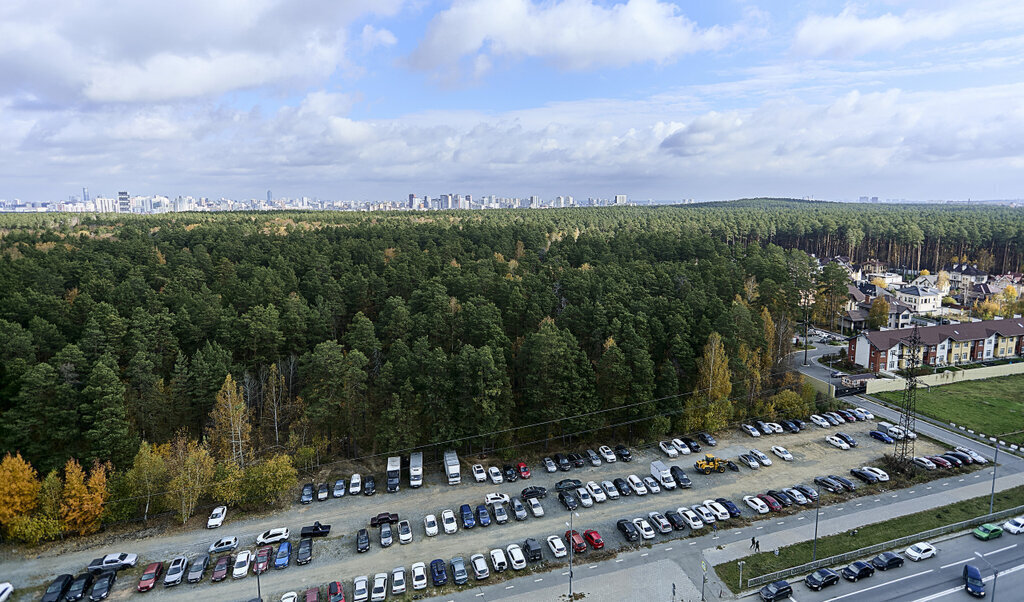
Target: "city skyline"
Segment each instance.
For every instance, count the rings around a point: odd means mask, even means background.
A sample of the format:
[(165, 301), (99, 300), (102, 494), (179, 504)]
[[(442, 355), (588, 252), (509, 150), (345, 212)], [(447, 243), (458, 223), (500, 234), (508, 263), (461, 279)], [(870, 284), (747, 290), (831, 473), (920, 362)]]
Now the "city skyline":
[(459, 0), (452, 2), (319, 2), (302, 8), (277, 0), (253, 4), (243, 18), (228, 3), (208, 2), (171, 7), (121, 5), (85, 0), (59, 9), (14, 2), (0, 27), (0, 200), (64, 201), (84, 188), (114, 197), (120, 190), (259, 200), (270, 190), (281, 198), (402, 200), (411, 191), (471, 190), (500, 196), (611, 198), (625, 190), (632, 199), (725, 199), (758, 196), (855, 200), (864, 194), (913, 199), (1020, 199), (1024, 114), (1020, 110), (1024, 7), (1006, 0), (923, 2), (795, 3), (731, 1), (704, 6), (657, 0), (601, 1)]

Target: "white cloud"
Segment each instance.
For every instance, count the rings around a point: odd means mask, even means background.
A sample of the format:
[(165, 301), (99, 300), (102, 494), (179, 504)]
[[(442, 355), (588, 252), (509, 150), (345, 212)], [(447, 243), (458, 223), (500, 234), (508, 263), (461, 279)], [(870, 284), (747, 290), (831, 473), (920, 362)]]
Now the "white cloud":
[(361, 42), (363, 51), (367, 52), (379, 46), (392, 46), (397, 43), (397, 39), (393, 33), (386, 29), (379, 29), (368, 24), (364, 26), (361, 35)]
[(538, 57), (550, 60), (560, 68), (572, 70), (625, 66), (644, 62), (666, 63), (690, 53), (723, 48), (743, 31), (742, 27), (725, 28), (718, 26), (702, 28), (682, 14), (675, 4), (658, 0), (629, 0), (606, 7), (591, 0), (558, 0), (538, 3), (533, 0), (456, 0), (451, 7), (435, 16), (429, 24), (426, 35), (411, 57), (411, 64), (420, 69), (455, 69), (466, 56), (471, 60), (470, 73), (481, 74), (491, 65), (490, 57)]

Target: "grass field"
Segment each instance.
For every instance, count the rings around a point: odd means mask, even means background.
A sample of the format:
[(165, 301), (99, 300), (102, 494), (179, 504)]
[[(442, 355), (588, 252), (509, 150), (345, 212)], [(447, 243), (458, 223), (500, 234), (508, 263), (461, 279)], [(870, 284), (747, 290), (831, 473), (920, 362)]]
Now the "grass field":
[[(919, 390), (917, 394), (917, 408), (918, 412), (947, 423), (951, 422), (988, 435), (995, 435), (1024, 430), (1024, 374), (992, 379), (961, 382)], [(901, 403), (903, 391), (877, 393), (879, 398), (892, 403)], [(1003, 438), (1008, 442), (1024, 444), (1024, 433)]]
[[(862, 527), (855, 536), (846, 533), (819, 538), (817, 546), (817, 558), (824, 558), (977, 517), (988, 513), (990, 496), (984, 496)], [(812, 561), (812, 541), (798, 544), (781, 548), (778, 556), (769, 551), (745, 557), (744, 580)], [(995, 511), (1024, 505), (1024, 487), (1017, 487), (995, 494)], [(717, 575), (734, 592), (740, 591), (738, 560), (714, 566)], [(790, 578), (790, 582), (802, 579), (801, 575)]]

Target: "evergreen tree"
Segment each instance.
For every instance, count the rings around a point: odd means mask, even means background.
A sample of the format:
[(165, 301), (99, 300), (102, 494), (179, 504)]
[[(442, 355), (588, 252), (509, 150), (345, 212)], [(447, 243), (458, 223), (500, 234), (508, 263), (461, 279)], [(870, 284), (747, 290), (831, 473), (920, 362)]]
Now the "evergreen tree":
[(90, 460), (111, 461), (117, 466), (126, 466), (137, 450), (138, 442), (130, 427), (125, 404), (125, 388), (117, 376), (115, 359), (110, 355), (106, 353), (94, 364), (82, 396), (86, 404), (85, 423), (87, 427), (85, 437), (88, 448), (87, 456)]

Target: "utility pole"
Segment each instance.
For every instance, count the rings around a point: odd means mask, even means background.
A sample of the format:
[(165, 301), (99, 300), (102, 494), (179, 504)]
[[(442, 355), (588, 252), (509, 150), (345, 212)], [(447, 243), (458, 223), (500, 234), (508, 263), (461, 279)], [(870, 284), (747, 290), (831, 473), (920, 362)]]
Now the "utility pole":
[[(994, 438), (995, 448), (995, 452), (993, 460), (993, 466), (990, 499), (990, 505), (989, 514), (994, 513), (994, 493), (996, 477), (997, 464), (998, 460), (999, 442), (998, 437)], [(994, 590), (993, 592), (993, 599), (994, 597)]]
[(815, 519), (815, 530), (813, 544), (812, 558), (812, 562), (816, 560), (816, 549), (818, 534), (818, 529), (820, 510), (820, 491), (815, 501), (816, 512)]

